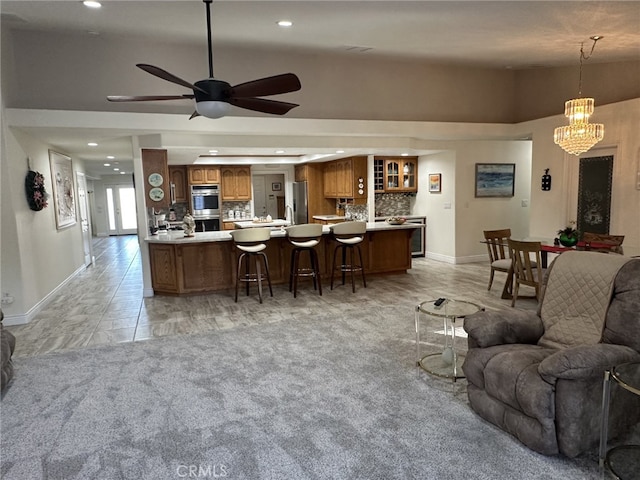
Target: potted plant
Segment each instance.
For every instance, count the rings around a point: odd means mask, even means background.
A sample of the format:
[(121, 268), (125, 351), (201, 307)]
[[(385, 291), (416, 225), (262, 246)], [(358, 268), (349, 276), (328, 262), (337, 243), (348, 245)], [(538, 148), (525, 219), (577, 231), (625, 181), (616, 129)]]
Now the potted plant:
[(575, 246), (578, 242), (579, 238), (579, 232), (574, 227), (576, 223), (575, 221), (570, 221), (568, 225), (564, 228), (557, 231), (560, 244), (566, 247), (571, 247)]

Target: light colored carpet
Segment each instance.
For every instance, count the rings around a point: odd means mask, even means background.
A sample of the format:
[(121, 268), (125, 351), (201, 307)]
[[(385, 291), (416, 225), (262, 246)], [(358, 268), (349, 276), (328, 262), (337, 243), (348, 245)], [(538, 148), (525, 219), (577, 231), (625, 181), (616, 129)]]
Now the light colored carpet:
[(298, 319), (231, 329), (16, 359), (16, 377), (1, 401), (1, 478), (6, 479), (186, 479), (190, 470), (201, 478), (255, 479), (577, 479), (601, 478), (593, 456), (571, 459), (538, 455), (475, 415), (449, 382), (431, 377), (416, 368), (412, 314), (399, 316), (396, 308), (380, 308), (376, 315), (361, 312), (357, 304), (344, 306), (340, 320), (328, 315), (303, 315)]

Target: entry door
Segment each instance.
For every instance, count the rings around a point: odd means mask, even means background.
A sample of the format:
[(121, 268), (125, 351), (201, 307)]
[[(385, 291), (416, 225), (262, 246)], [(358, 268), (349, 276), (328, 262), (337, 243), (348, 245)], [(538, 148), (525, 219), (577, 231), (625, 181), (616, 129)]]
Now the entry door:
[(92, 237), (89, 202), (87, 192), (86, 178), (84, 173), (77, 172), (78, 195), (80, 211), (80, 220), (83, 240), (84, 258), (84, 263), (87, 267), (93, 263)]
[(135, 196), (135, 191), (133, 187), (121, 185), (106, 185), (106, 190), (108, 217), (109, 235), (124, 235), (137, 233), (137, 220)]

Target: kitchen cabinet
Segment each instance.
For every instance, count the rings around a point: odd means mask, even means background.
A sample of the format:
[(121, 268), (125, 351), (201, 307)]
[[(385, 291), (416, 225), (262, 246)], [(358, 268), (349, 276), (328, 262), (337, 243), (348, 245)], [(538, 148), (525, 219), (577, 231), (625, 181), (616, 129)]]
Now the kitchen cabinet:
[(168, 208), (170, 205), (170, 185), (167, 156), (167, 151), (158, 149), (142, 149), (141, 155), (144, 181), (145, 203), (146, 207), (155, 209)]
[(251, 200), (252, 196), (251, 171), (250, 166), (222, 166), (220, 169), (221, 191), (221, 197), (222, 201), (232, 201), (237, 200), (244, 201)]
[(188, 166), (188, 176), (190, 185), (201, 185), (220, 184), (220, 168), (216, 166), (211, 166), (204, 165), (200, 166)]
[(337, 164), (335, 161), (331, 161), (324, 164), (323, 181), (324, 179), (324, 193), (325, 197), (330, 198), (337, 198)]
[(379, 193), (404, 192), (412, 192), (414, 193), (418, 191), (418, 166), (417, 157), (376, 157), (374, 160), (374, 185), (375, 191)]
[(185, 166), (169, 166), (169, 175), (171, 186), (173, 190), (173, 200), (177, 203), (186, 203), (188, 199), (187, 174), (187, 170)]
[(308, 181), (308, 168), (309, 170), (308, 164), (304, 164), (300, 165), (295, 165), (294, 170), (294, 176), (295, 182), (301, 182)]
[(325, 197), (330, 198), (343, 198), (354, 199), (354, 204), (366, 203), (367, 195), (366, 183), (367, 177), (367, 158), (363, 156), (361, 157), (352, 157), (328, 162), (324, 164), (324, 189)]

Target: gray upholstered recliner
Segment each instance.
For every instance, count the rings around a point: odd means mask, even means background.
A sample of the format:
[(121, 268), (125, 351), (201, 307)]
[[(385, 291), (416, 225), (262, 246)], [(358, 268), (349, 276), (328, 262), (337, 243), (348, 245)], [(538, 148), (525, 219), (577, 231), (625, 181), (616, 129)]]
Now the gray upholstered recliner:
[(13, 367), (11, 358), (15, 348), (15, 336), (7, 330), (3, 328), (2, 323), (4, 316), (2, 311), (0, 308), (0, 391), (4, 390), (13, 377)]
[[(543, 282), (540, 304), (537, 312), (512, 309), (482, 312), (466, 317), (464, 327), (468, 335), (468, 352), (462, 368), (468, 380), (468, 394), (470, 405), (480, 416), (513, 435), (531, 449), (549, 455), (560, 453), (572, 457), (595, 448), (598, 444), (604, 370), (615, 365), (640, 360), (640, 259), (630, 259), (618, 255), (589, 252), (567, 252), (559, 256), (550, 267)], [(610, 439), (620, 435), (640, 420), (640, 398), (618, 388), (612, 388), (610, 419)]]

